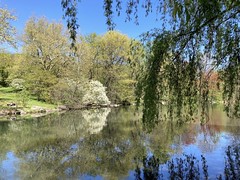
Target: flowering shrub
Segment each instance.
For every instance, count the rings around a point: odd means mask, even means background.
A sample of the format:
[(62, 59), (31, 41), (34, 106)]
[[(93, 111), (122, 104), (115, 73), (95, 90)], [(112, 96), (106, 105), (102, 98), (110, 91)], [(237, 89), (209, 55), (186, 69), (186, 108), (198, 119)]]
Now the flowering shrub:
[(12, 87), (17, 90), (22, 90), (24, 87), (24, 82), (26, 82), (22, 79), (13, 79), (10, 85)]
[(106, 94), (106, 88), (98, 81), (90, 81), (86, 88), (86, 92), (84, 96), (83, 97), (83, 104), (98, 104), (98, 105), (102, 104), (106, 104), (106, 105), (110, 104), (110, 102)]

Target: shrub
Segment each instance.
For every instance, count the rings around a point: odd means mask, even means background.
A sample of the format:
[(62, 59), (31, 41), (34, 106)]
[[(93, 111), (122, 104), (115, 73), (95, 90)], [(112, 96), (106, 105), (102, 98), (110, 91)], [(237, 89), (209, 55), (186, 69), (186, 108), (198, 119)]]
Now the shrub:
[(71, 79), (66, 79), (60, 80), (56, 85), (51, 88), (51, 101), (55, 103), (60, 103), (58, 102), (68, 105), (77, 105), (81, 104), (83, 95), (84, 93), (83, 87), (85, 83), (84, 82), (78, 83), (75, 81)]
[(16, 90), (23, 90), (24, 88), (24, 82), (26, 82), (22, 79), (13, 79), (10, 85), (12, 87)]

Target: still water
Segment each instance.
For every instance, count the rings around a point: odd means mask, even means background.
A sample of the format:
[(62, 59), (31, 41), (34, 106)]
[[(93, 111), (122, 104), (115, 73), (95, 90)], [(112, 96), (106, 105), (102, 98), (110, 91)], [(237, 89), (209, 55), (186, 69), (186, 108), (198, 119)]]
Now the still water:
[[(238, 149), (240, 142), (240, 119), (228, 119), (221, 110), (216, 110), (208, 123), (201, 125), (197, 122), (180, 125), (174, 122), (165, 121), (158, 124), (151, 133), (144, 133), (141, 122), (141, 114), (136, 112), (131, 108), (106, 109), (74, 111), (61, 114), (53, 114), (42, 117), (26, 119), (18, 119), (15, 121), (0, 120), (0, 179), (6, 180), (11, 179), (168, 179), (171, 177), (174, 179), (203, 179), (207, 176), (210, 179), (216, 179), (221, 173), (223, 180), (226, 173), (232, 173), (230, 177), (238, 179), (240, 162)], [(227, 147), (237, 147), (235, 150)]]

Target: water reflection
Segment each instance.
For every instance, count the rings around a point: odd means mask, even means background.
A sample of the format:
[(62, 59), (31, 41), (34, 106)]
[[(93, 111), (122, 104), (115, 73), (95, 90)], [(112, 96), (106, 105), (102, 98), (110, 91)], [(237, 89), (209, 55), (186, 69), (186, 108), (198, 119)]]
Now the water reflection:
[(95, 134), (100, 132), (102, 130), (106, 123), (107, 117), (111, 110), (110, 108), (101, 108), (103, 109), (98, 109), (84, 110), (81, 112), (84, 119), (88, 125), (88, 130), (91, 134)]
[[(62, 114), (52, 114), (45, 117), (41, 117), (30, 120), (24, 120), (12, 122), (0, 122), (0, 170), (9, 169), (0, 174), (0, 179), (16, 179), (16, 177), (22, 179), (46, 179), (71, 178), (80, 179), (97, 177), (107, 179), (159, 179), (173, 176), (186, 177), (195, 172), (196, 177), (205, 177), (201, 153), (206, 157), (206, 162), (208, 166), (207, 170), (209, 178), (214, 178), (224, 172), (224, 155), (228, 146), (239, 143), (240, 121), (236, 120), (229, 120), (223, 116), (212, 118), (212, 120), (201, 126), (200, 123), (192, 123), (182, 124), (167, 121), (161, 122), (154, 128), (150, 134), (144, 132), (141, 122), (141, 113), (133, 113), (133, 108), (120, 108), (118, 109), (109, 109), (77, 111), (69, 112)], [(184, 172), (179, 175), (177, 171), (184, 167), (192, 168), (193, 172)], [(239, 160), (238, 154), (230, 159)], [(3, 164), (7, 162), (11, 164), (8, 168)], [(237, 161), (230, 164), (240, 165)], [(234, 155), (231, 150), (229, 154)], [(10, 166), (17, 169), (10, 168)]]

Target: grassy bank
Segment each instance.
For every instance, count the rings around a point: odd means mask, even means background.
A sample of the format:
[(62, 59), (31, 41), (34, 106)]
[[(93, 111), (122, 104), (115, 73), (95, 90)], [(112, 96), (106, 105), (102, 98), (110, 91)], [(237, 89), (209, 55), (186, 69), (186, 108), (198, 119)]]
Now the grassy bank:
[(37, 107), (45, 109), (50, 111), (55, 110), (57, 106), (53, 104), (51, 104), (37, 100), (36, 97), (32, 96), (23, 97), (23, 96), (19, 91), (15, 91), (13, 88), (9, 87), (0, 87), (0, 110), (12, 108), (7, 105), (12, 103), (16, 104), (16, 106), (15, 108), (23, 110), (26, 112), (30, 112), (33, 109)]

